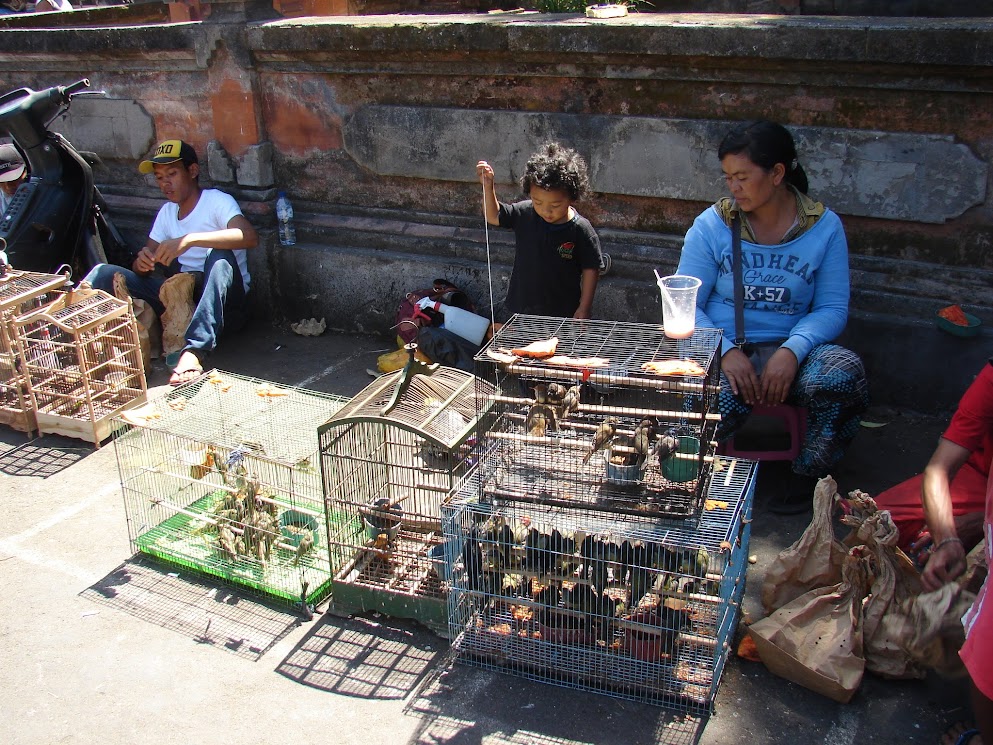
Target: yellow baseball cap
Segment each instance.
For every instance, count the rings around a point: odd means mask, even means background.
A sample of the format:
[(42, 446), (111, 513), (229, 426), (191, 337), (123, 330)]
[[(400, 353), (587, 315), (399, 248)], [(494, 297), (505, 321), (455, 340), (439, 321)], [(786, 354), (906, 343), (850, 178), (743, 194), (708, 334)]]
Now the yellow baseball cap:
[(150, 174), (154, 172), (154, 165), (173, 163), (181, 160), (188, 166), (199, 161), (196, 152), (192, 146), (185, 142), (177, 139), (162, 141), (155, 149), (151, 158), (140, 162), (138, 170), (143, 174)]

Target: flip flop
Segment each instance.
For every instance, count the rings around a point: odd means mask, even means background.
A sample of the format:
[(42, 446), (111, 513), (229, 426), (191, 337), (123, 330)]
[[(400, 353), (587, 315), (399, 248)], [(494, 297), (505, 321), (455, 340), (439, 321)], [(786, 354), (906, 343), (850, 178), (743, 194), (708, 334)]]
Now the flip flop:
[(943, 738), (956, 738), (952, 741), (952, 745), (968, 745), (973, 738), (981, 736), (980, 731), (974, 727), (970, 727), (964, 723), (959, 722), (949, 727), (943, 735)]
[(192, 357), (193, 361), (183, 364), (181, 357), (169, 380), (169, 386), (176, 387), (194, 381), (204, 373), (203, 368), (196, 356), (190, 353), (188, 357)]

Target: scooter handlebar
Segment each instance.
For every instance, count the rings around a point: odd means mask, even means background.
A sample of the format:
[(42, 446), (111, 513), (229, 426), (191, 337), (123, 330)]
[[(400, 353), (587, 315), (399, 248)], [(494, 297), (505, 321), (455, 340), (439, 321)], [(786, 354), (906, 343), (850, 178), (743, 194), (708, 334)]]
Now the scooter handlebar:
[(73, 95), (85, 89), (90, 87), (90, 80), (85, 78), (63, 88), (63, 94), (66, 98), (70, 98)]

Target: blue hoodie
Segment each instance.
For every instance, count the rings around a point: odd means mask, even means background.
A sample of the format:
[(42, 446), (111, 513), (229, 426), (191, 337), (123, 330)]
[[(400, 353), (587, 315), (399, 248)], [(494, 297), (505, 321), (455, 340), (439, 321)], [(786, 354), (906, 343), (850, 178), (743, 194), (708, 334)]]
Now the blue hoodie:
[[(826, 209), (823, 216), (801, 236), (783, 244), (765, 245), (742, 241), (745, 338), (750, 342), (786, 340), (783, 346), (791, 350), (801, 364), (814, 346), (834, 340), (846, 326), (850, 288), (847, 243), (840, 217)], [(712, 206), (698, 216), (686, 235), (677, 273), (697, 277), (703, 282), (698, 290), (696, 327), (723, 329), (722, 355), (734, 347), (733, 340), (735, 332), (731, 229)]]

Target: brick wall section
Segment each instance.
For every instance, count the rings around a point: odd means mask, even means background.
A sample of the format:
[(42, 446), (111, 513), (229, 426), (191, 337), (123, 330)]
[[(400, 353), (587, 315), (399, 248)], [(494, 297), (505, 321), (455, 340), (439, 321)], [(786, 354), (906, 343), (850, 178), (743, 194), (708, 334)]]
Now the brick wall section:
[[(22, 21), (0, 22), (0, 90), (65, 83), (85, 75), (115, 100), (135, 104), (121, 115), (157, 139), (180, 135), (219, 161), (210, 171), (265, 231), (266, 246), (252, 256), (257, 302), (273, 316), (326, 315), (331, 324), (355, 330), (385, 330), (403, 288), (447, 274), (486, 297), (485, 246), (473, 166), (490, 131), (439, 130), (435, 158), (464, 166), (465, 175), (440, 178), (355, 158), (345, 135), (348, 123), (374, 107), (484, 112), (496, 116), (541, 111), (579, 136), (590, 117), (707, 123), (720, 128), (735, 120), (763, 117), (818, 131), (877, 131), (889, 137), (945, 137), (985, 168), (985, 190), (964, 200), (955, 190), (954, 167), (942, 183), (912, 182), (907, 198), (926, 196), (965, 206), (942, 223), (843, 214), (851, 245), (854, 293), (850, 343), (866, 356), (882, 398), (926, 396), (936, 405), (956, 398), (962, 381), (927, 368), (926, 360), (952, 359), (967, 377), (990, 348), (990, 332), (972, 343), (940, 336), (930, 318), (940, 305), (958, 301), (993, 325), (993, 195), (987, 170), (993, 151), (993, 22), (981, 19), (876, 19), (640, 14), (609, 21), (530, 14), (299, 18), (271, 22), (272, 4), (233, 1), (210, 4), (206, 22), (79, 27), (27, 28)], [(617, 268), (598, 291), (597, 316), (627, 320), (656, 320), (650, 270), (674, 267), (682, 234), (707, 202), (706, 198), (599, 192), (582, 210), (597, 226)], [(153, 184), (137, 174), (129, 150), (109, 138), (76, 144), (101, 154), (107, 166), (97, 177), (129, 228), (146, 232), (158, 196)], [(287, 189), (297, 208), (300, 245), (285, 252), (273, 241), (271, 207), (276, 187)], [(512, 199), (513, 164), (523, 165), (527, 147), (509, 153), (507, 139), (492, 146), (505, 164), (500, 195)], [(504, 233), (490, 231), (499, 297), (511, 258)], [(400, 130), (397, 138), (408, 147), (417, 138)]]

